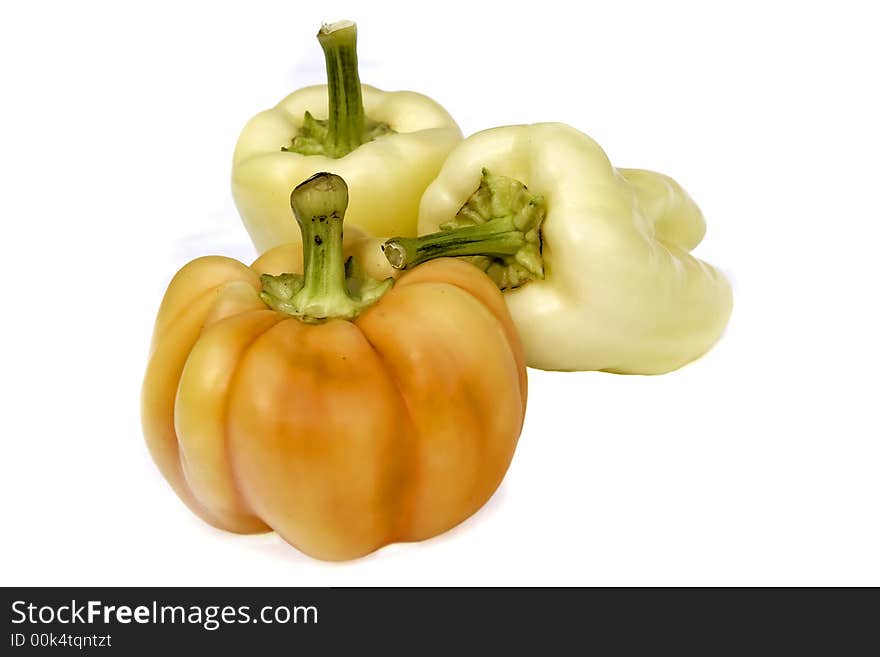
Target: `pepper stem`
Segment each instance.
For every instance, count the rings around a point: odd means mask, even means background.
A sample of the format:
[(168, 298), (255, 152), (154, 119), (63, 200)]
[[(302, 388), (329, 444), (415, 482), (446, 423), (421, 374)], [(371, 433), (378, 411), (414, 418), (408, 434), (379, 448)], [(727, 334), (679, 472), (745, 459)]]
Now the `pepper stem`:
[(329, 101), (329, 115), (328, 132), (325, 141), (325, 150), (330, 157), (339, 158), (349, 153), (361, 145), (364, 134), (364, 111), (356, 51), (357, 33), (356, 24), (351, 21), (340, 21), (332, 24), (323, 24), (317, 36), (325, 55)]
[(392, 267), (399, 269), (405, 269), (435, 258), (442, 257), (474, 256), (478, 255), (499, 257), (515, 255), (525, 244), (524, 234), (514, 226), (512, 218), (508, 216), (493, 219), (485, 223), (449, 230), (445, 230), (415, 238), (392, 238), (383, 245), (383, 250)]
[(318, 33), (317, 37), (325, 55), (328, 96), (328, 120), (316, 119), (309, 111), (305, 112), (303, 122), (289, 146), (281, 147), (282, 151), (295, 152), (304, 155), (321, 155), (333, 158), (340, 158), (353, 151), (361, 145), (386, 134), (394, 132), (388, 124), (372, 120), (365, 115), (361, 85), (358, 71), (357, 48), (357, 28), (354, 22), (345, 20), (330, 24), (323, 24)]
[(541, 227), (546, 211), (544, 198), (529, 193), (525, 185), (512, 178), (494, 175), (484, 168), (479, 186), (451, 221), (441, 226), (442, 231), (414, 238), (395, 237), (385, 242), (382, 249), (391, 266), (401, 270), (438, 257), (470, 257), (470, 261), (488, 274), (501, 290), (518, 287), (532, 280), (544, 278), (542, 251)]
[(303, 274), (263, 275), (261, 297), (271, 308), (308, 321), (319, 321), (331, 318), (352, 319), (382, 296), (391, 287), (392, 279), (380, 281), (367, 277), (350, 257), (346, 263), (343, 252), (343, 219), (348, 203), (348, 189), (344, 180), (337, 175), (325, 172), (316, 174), (296, 187), (290, 197), (291, 206), (302, 233), (303, 253)]

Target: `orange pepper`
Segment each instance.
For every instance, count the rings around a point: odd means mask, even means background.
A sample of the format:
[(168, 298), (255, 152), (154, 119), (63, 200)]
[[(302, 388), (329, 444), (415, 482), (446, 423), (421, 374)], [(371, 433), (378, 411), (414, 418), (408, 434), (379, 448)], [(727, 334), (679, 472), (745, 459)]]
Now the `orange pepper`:
[[(143, 390), (143, 428), (150, 451), (163, 475), (186, 504), (209, 524), (237, 533), (275, 532), (303, 552), (321, 559), (342, 560), (363, 556), (391, 542), (422, 540), (448, 530), (477, 511), (499, 486), (513, 455), (523, 421), (526, 398), (526, 376), (522, 348), (499, 290), (486, 275), (468, 263), (446, 258), (417, 267), (394, 282), (372, 280), (343, 258), (342, 219), (347, 203), (347, 188), (340, 177), (322, 172), (297, 187), (290, 200), (303, 232), (303, 246), (282, 246), (262, 256), (252, 267), (219, 255), (200, 258), (184, 266), (169, 285), (158, 314)], [(302, 251), (305, 273), (291, 260), (288, 273), (276, 277), (279, 263)]]

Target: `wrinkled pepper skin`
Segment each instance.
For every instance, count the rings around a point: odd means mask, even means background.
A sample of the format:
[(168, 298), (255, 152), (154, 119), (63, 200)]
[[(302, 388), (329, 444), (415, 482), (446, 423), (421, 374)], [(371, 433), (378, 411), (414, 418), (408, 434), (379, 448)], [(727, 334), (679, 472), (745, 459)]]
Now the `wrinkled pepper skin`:
[(721, 336), (732, 310), (732, 289), (722, 273), (688, 253), (702, 241), (706, 223), (698, 207), (674, 180), (650, 171), (614, 168), (599, 145), (586, 135), (565, 124), (547, 123), (490, 129), (467, 138), (450, 154), (436, 180), (428, 187), (420, 203), (419, 234), (433, 233), (456, 215), (480, 183), (482, 168), (520, 181), (547, 204), (541, 232), (545, 277), (505, 291), (504, 296), (522, 340), (529, 366), (550, 370), (601, 370), (620, 373), (657, 374), (675, 370), (706, 352)]
[(465, 262), (444, 258), (405, 273), (384, 296), (355, 319), (308, 323), (268, 308), (259, 296), (261, 273), (290, 272), (299, 244), (265, 254), (251, 267), (225, 257), (203, 257), (188, 264), (172, 279), (158, 313), (142, 398), (143, 428), (150, 451), (161, 472), (188, 507), (213, 526), (239, 533), (275, 531), (306, 554), (325, 560), (356, 559), (392, 542), (422, 540), (448, 530), (481, 508), (499, 485), (511, 461), (523, 421), (526, 396), (526, 375), (520, 343), (499, 291), (487, 277)]

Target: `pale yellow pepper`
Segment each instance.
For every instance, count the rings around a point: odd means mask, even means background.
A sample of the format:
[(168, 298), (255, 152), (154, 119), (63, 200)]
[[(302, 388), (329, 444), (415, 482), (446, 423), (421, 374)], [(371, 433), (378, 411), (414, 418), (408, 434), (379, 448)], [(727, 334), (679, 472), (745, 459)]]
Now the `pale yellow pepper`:
[(257, 114), (242, 130), (233, 157), (232, 186), (234, 201), (258, 252), (301, 239), (295, 224), (290, 219), (289, 195), (295, 186), (317, 172), (326, 171), (343, 176), (352, 192), (346, 223), (376, 235), (415, 235), (419, 200), (425, 188), (437, 174), (445, 158), (462, 137), (459, 127), (442, 106), (428, 97), (411, 91), (386, 92), (360, 83), (357, 68), (355, 24), (347, 21), (323, 26), (318, 36), (327, 60), (328, 85), (311, 86), (295, 91), (273, 108)]
[(732, 309), (732, 293), (727, 279), (716, 269), (688, 253), (702, 240), (706, 226), (699, 208), (674, 180), (650, 171), (614, 168), (599, 145), (586, 135), (564, 124), (547, 123), (490, 129), (467, 138), (450, 154), (436, 180), (428, 187), (421, 201), (419, 223), (419, 239), (395, 238), (385, 244), (386, 255), (394, 266), (402, 268), (441, 256), (470, 256), (501, 288), (524, 345), (528, 366), (551, 370), (601, 370), (620, 373), (656, 374), (676, 369), (705, 353), (722, 334)]

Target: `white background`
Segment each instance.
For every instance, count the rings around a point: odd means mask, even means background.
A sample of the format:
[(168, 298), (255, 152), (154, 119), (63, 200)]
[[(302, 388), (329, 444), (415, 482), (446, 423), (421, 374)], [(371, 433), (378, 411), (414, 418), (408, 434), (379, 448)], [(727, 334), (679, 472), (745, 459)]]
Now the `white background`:
[[(418, 585), (436, 584), (725, 585), (880, 585), (880, 430), (877, 419), (880, 144), (876, 20), (865, 3), (536, 2), (392, 4), (288, 1), (275, 3), (5, 3), (0, 18), (0, 152), (2, 293), (0, 331), (3, 538), (0, 583), (7, 585)], [(619, 166), (654, 168), (676, 177), (703, 207), (710, 229), (697, 254), (725, 269), (735, 285), (735, 311), (724, 339), (708, 356), (676, 373), (655, 377), (530, 372), (530, 405), (518, 452), (500, 491), (478, 515), (441, 537), (420, 544), (396, 545), (351, 564), (322, 564), (299, 553), (274, 536), (239, 537), (211, 529), (189, 514), (157, 473), (142, 442), (139, 392), (155, 310), (173, 272), (196, 254), (221, 253), (249, 260), (254, 256), (229, 192), (230, 157), (239, 131), (249, 117), (299, 86), (323, 81), (323, 59), (314, 35), (321, 21), (346, 17), (358, 20), (363, 81), (385, 89), (417, 89), (445, 104), (467, 134), (495, 125), (550, 120), (569, 122), (594, 137)]]

